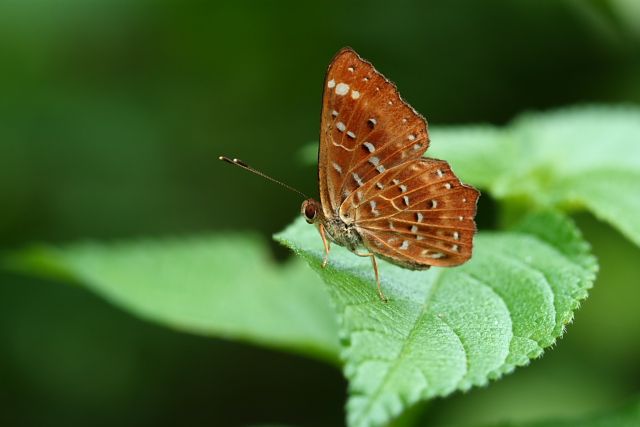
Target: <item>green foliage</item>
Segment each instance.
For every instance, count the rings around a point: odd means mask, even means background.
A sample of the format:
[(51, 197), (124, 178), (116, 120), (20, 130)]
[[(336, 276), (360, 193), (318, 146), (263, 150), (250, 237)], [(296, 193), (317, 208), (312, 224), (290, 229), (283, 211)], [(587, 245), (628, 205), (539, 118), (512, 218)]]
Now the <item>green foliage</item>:
[[(583, 417), (576, 419), (541, 421), (521, 423), (508, 423), (484, 427), (635, 427), (640, 425), (640, 400), (637, 400), (625, 406), (605, 413)], [(254, 427), (284, 427), (286, 426), (264, 425)]]
[(637, 427), (640, 423), (640, 401), (636, 400), (622, 408), (606, 413), (584, 417), (579, 419), (567, 420), (554, 420), (538, 422), (533, 422), (513, 424), (501, 424), (495, 427)]
[(495, 197), (511, 204), (527, 207), (553, 207), (567, 210), (586, 209), (610, 223), (636, 244), (640, 245), (640, 146), (640, 108), (592, 106), (564, 109), (546, 113), (525, 114), (505, 128), (479, 127), (433, 129), (432, 134), (432, 146), (426, 155), (448, 160), (464, 180), (487, 190)]
[(75, 281), (84, 285), (111, 302), (144, 318), (187, 332), (240, 340), (301, 353), (335, 362), (338, 346), (334, 316), (321, 283), (299, 260), (278, 267), (269, 256), (264, 243), (255, 237), (232, 235), (216, 235), (207, 237), (142, 241), (111, 244), (78, 244), (60, 248), (44, 246), (24, 251), (11, 257), (8, 261), (10, 267), (35, 274)]
[[(15, 254), (12, 267), (76, 285), (67, 288), (0, 270), (0, 395), (3, 401), (0, 425), (133, 425), (190, 424), (215, 425), (340, 425), (342, 388), (338, 370), (341, 346), (363, 339), (361, 335), (339, 337), (336, 313), (321, 277), (299, 257), (279, 265), (259, 238), (220, 231), (252, 229), (266, 236), (288, 224), (299, 205), (288, 192), (215, 162), (219, 153), (239, 157), (310, 194), (315, 192), (316, 141), (309, 149), (311, 161), (303, 168), (283, 156), (317, 137), (322, 77), (330, 57), (348, 42), (398, 84), (401, 94), (433, 123), (431, 155), (451, 161), (457, 173), (483, 189), (479, 224), (521, 225), (524, 235), (551, 246), (580, 239), (547, 237), (543, 221), (520, 222), (534, 208), (594, 212), (608, 224), (597, 223), (590, 213), (575, 218), (602, 266), (598, 281), (558, 349), (490, 387), (416, 405), (390, 424), (395, 427), (440, 426), (494, 425), (495, 420), (561, 419), (608, 407), (639, 389), (640, 325), (638, 274), (638, 173), (637, 108), (592, 107), (529, 115), (506, 126), (438, 127), (442, 123), (503, 123), (525, 108), (554, 106), (575, 102), (640, 102), (640, 0), (452, 2), (286, 2), (103, 0), (0, 0), (0, 254), (35, 242), (72, 242), (91, 237), (97, 243), (48, 245)], [(540, 315), (539, 331), (522, 342), (522, 355), (552, 328), (547, 292), (540, 309), (522, 305), (520, 320), (531, 324)], [(329, 361), (332, 367), (271, 351), (218, 342), (217, 338), (233, 339)], [(219, 235), (133, 241), (136, 236), (164, 236), (205, 230)], [(352, 285), (371, 296), (370, 265), (358, 259), (365, 282)], [(514, 228), (506, 234), (479, 234), (479, 250), (495, 239), (520, 233)], [(334, 247), (331, 269), (355, 258)], [(163, 330), (162, 326), (216, 338), (194, 338)], [(573, 295), (558, 293), (554, 305), (570, 306)], [(617, 416), (604, 416), (598, 425), (619, 425)], [(556, 311), (556, 326), (573, 311)], [(569, 245), (557, 249), (566, 254), (584, 252)], [(380, 314), (380, 303), (372, 297), (368, 308)], [(557, 265), (549, 266), (561, 278), (571, 277)], [(431, 285), (406, 283), (402, 289), (422, 289)], [(97, 293), (116, 309), (83, 292)], [(592, 427), (587, 416), (572, 423)], [(407, 271), (407, 282), (424, 277)], [(133, 316), (160, 324), (147, 326)], [(541, 426), (572, 425), (551, 421)], [(625, 233), (627, 242), (608, 223)], [(111, 238), (130, 239), (112, 245)]]
[[(318, 278), (298, 259), (280, 266), (270, 259), (262, 242), (250, 236), (220, 234), (207, 237), (100, 244), (79, 244), (62, 247), (42, 246), (17, 253), (7, 261), (11, 268), (85, 285), (108, 300), (140, 316), (186, 332), (233, 339), (293, 351), (335, 363), (342, 362), (349, 382), (348, 423), (352, 426), (383, 425), (395, 419), (418, 402), (483, 385), (538, 357), (559, 338), (594, 281), (597, 263), (572, 221), (559, 211), (587, 210), (613, 225), (635, 244), (640, 243), (640, 109), (633, 107), (586, 107), (524, 115), (506, 127), (474, 126), (434, 129), (429, 156), (448, 160), (463, 180), (479, 187), (499, 201), (504, 224), (512, 224), (507, 230), (477, 234), (472, 261), (457, 268), (414, 272), (381, 262), (380, 271), (385, 292), (391, 299), (387, 305), (377, 299), (370, 262), (334, 245), (327, 269), (320, 268), (323, 251), (317, 231), (300, 219), (275, 237), (310, 264), (326, 282), (329, 296)], [(305, 149), (304, 158), (315, 159), (316, 146)]]
[(584, 298), (595, 277), (596, 262), (576, 229), (568, 219), (556, 214), (546, 213), (529, 217), (510, 232), (480, 233), (476, 238), (475, 254), (471, 261), (456, 269), (434, 269), (424, 272), (414, 272), (385, 263), (380, 268), (385, 293), (391, 298), (387, 305), (380, 302), (373, 287), (373, 274), (368, 260), (353, 255), (343, 248), (333, 247), (328, 268), (322, 270), (323, 247), (315, 229), (300, 219), (276, 238), (307, 260), (323, 277), (327, 283), (340, 320), (340, 333), (345, 372), (350, 381), (350, 396), (348, 404), (348, 421), (351, 426), (383, 425), (418, 401), (484, 384), (538, 356), (561, 335), (579, 301)]

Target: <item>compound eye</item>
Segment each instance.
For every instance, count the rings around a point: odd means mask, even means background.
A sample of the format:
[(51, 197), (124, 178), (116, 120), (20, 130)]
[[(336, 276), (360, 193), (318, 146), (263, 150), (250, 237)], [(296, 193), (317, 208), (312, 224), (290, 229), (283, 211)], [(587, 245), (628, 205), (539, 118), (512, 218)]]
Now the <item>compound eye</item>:
[(304, 210), (304, 214), (307, 220), (311, 221), (315, 219), (317, 214), (316, 206), (312, 204), (307, 204)]

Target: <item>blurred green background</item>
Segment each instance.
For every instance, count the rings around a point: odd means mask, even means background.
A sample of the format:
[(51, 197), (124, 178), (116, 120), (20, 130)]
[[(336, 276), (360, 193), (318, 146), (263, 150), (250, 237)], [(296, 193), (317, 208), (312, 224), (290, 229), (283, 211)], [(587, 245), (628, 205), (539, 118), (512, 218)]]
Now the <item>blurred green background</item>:
[[(520, 112), (581, 103), (640, 103), (640, 3), (634, 0), (584, 1), (457, 1), (279, 2), (132, 0), (5, 0), (0, 3), (0, 250), (8, 251), (39, 241), (58, 243), (89, 239), (105, 240), (188, 234), (220, 230), (257, 230), (267, 238), (285, 226), (299, 211), (298, 196), (216, 161), (219, 153), (239, 157), (308, 193), (317, 194), (316, 171), (299, 160), (299, 149), (317, 140), (323, 75), (334, 52), (349, 44), (398, 85), (405, 98), (435, 126), (479, 122), (503, 124)], [(309, 426), (342, 425), (346, 384), (339, 370), (315, 361), (245, 345), (181, 334), (137, 319), (81, 289), (3, 272), (0, 280), (0, 425), (241, 425), (276, 422)], [(577, 218), (601, 263), (600, 278), (565, 339), (542, 359), (490, 387), (430, 403), (425, 422), (449, 424), (574, 415), (611, 407), (640, 391), (640, 334), (638, 250), (611, 228), (586, 215)], [(481, 205), (480, 224), (489, 227), (495, 215), (492, 203)], [(273, 245), (275, 257), (282, 259), (287, 253)]]

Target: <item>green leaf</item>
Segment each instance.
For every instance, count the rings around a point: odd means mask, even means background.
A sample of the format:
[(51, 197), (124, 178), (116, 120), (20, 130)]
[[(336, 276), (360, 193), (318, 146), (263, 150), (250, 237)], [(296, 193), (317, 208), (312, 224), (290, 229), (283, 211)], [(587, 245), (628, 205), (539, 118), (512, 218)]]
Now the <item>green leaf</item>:
[(610, 223), (636, 244), (640, 245), (640, 146), (640, 108), (629, 106), (612, 107), (592, 106), (568, 108), (551, 112), (525, 114), (505, 128), (481, 127), (434, 128), (431, 133), (432, 144), (426, 155), (448, 160), (463, 180), (487, 190), (496, 198), (530, 206), (568, 210), (587, 209), (598, 217)]
[(616, 410), (601, 414), (582, 417), (578, 419), (541, 421), (533, 422), (499, 424), (499, 427), (636, 427), (640, 425), (640, 400), (634, 402)]
[(8, 263), (10, 267), (34, 274), (80, 283), (115, 304), (141, 317), (186, 332), (240, 340), (272, 347), (290, 350), (337, 363), (338, 350), (337, 329), (334, 314), (321, 281), (308, 271), (308, 267), (298, 260), (279, 266), (269, 256), (264, 242), (254, 237), (229, 234), (197, 238), (168, 239), (108, 244), (76, 244), (63, 247), (41, 246), (12, 256)]
[(383, 304), (376, 295), (372, 270), (368, 260), (355, 256), (342, 247), (333, 246), (328, 267), (323, 270), (320, 266), (324, 251), (317, 231), (300, 219), (275, 238), (302, 256), (325, 280), (339, 317), (344, 372), (349, 380), (348, 423), (352, 426), (384, 425), (416, 402), (485, 384), (538, 356), (559, 337), (594, 280), (597, 264), (570, 220), (558, 214), (545, 213), (529, 217), (511, 232), (481, 232), (476, 236), (474, 256), (471, 261), (457, 268), (433, 268), (425, 272), (409, 271), (384, 262), (379, 265), (382, 283), (390, 302)]

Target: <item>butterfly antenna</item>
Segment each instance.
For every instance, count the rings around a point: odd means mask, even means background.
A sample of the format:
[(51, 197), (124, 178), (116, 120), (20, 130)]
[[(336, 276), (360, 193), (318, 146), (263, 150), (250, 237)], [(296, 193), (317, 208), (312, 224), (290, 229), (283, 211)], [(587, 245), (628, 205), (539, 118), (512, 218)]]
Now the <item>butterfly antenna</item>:
[(279, 185), (292, 191), (302, 196), (306, 199), (309, 198), (307, 195), (291, 186), (273, 178), (253, 168), (243, 161), (239, 159), (235, 158), (231, 159), (225, 156), (219, 156), (219, 160), (238, 166), (243, 169), (260, 176)]

